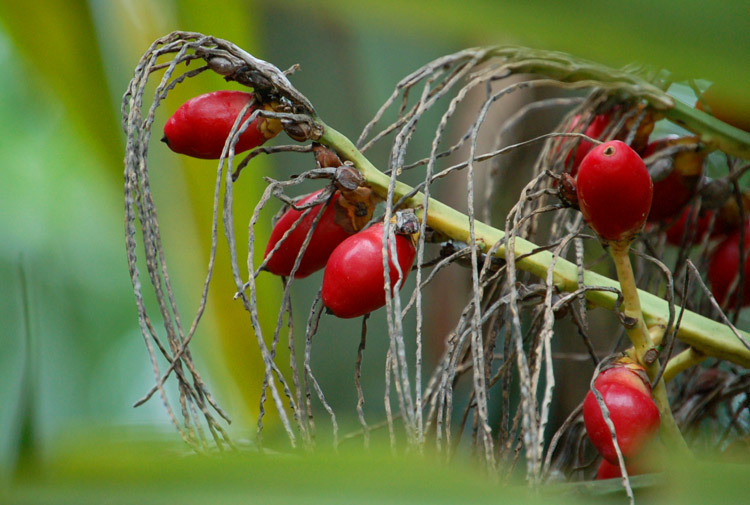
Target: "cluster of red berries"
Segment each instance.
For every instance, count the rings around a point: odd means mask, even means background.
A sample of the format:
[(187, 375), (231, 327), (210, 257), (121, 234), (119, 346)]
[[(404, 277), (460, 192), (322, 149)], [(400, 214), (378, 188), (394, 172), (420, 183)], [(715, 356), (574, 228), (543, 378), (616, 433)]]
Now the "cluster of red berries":
[[(626, 468), (630, 474), (638, 474), (642, 465), (639, 458), (658, 430), (660, 423), (659, 411), (651, 396), (651, 387), (644, 368), (628, 358), (621, 358), (600, 373), (594, 382), (594, 386), (601, 396), (614, 426), (617, 442), (626, 464)], [(588, 437), (603, 458), (597, 476), (600, 479), (620, 476), (619, 462), (610, 430), (605, 421), (599, 404), (593, 392), (589, 391), (585, 398), (583, 406), (583, 416)]]
[[(384, 226), (382, 222), (360, 230), (372, 215), (374, 205), (369, 201), (362, 203), (354, 212), (348, 199), (361, 196), (355, 191), (343, 192), (339, 188), (324, 202), (306, 206), (324, 197), (324, 190), (320, 190), (299, 200), (294, 207), (287, 210), (275, 224), (265, 251), (266, 270), (280, 276), (305, 277), (325, 267), (322, 289), (322, 301), (331, 312), (340, 318), (351, 318), (363, 315), (382, 307), (386, 302), (382, 245)], [(243, 121), (248, 121), (255, 115), (238, 139), (234, 149), (237, 154), (258, 147), (282, 130), (279, 120), (261, 115), (258, 110), (273, 110), (273, 104), (255, 105), (253, 94), (239, 91), (218, 91), (192, 98), (178, 108), (165, 124), (163, 141), (175, 152), (202, 159), (219, 159), (238, 116), (244, 112)], [(396, 233), (395, 238), (397, 265), (391, 260), (390, 241), (388, 250), (390, 285), (392, 291), (398, 282), (402, 287), (417, 255), (413, 239), (409, 233)], [(297, 259), (306, 242), (304, 253)], [(330, 152), (327, 157), (339, 158)]]
[[(703, 177), (705, 153), (699, 149), (679, 149), (696, 139), (667, 137), (647, 143), (655, 122), (653, 115), (647, 111), (641, 118), (630, 146), (617, 139), (595, 146), (584, 140), (566, 157), (567, 174), (574, 184), (577, 202), (586, 220), (604, 241), (629, 241), (649, 222), (655, 223), (675, 220), (665, 235), (670, 243), (680, 245), (688, 233), (696, 243), (704, 240), (709, 221), (714, 220), (713, 237), (725, 237), (714, 249), (709, 263), (708, 280), (719, 304), (727, 304), (738, 275), (741, 254), (739, 228), (744, 227), (730, 210), (736, 203), (731, 201), (714, 217), (709, 211), (700, 217), (694, 229), (688, 226), (695, 214), (688, 205), (696, 194)], [(219, 159), (238, 116), (244, 111), (243, 121), (255, 116), (239, 137), (234, 147), (236, 154), (257, 147), (282, 131), (280, 120), (260, 114), (262, 110), (273, 110), (273, 104), (255, 105), (253, 94), (239, 91), (219, 91), (197, 96), (183, 104), (165, 124), (163, 139), (173, 151), (202, 159)], [(325, 210), (295, 273), (295, 277), (304, 277), (324, 267), (339, 245), (348, 239), (354, 230), (339, 225), (336, 209), (339, 196), (335, 194)], [(321, 204), (307, 213), (285, 240), (286, 244), (268, 260), (267, 269), (280, 275), (289, 275), (300, 248)], [(333, 299), (343, 296), (341, 289), (327, 289), (333, 282), (324, 280), (323, 302), (340, 317), (355, 317), (360, 310), (339, 309)], [(268, 253), (300, 216), (301, 212), (291, 209), (279, 222), (269, 245)], [(601, 138), (611, 123), (611, 114), (598, 114), (584, 131), (590, 138)], [(667, 166), (665, 177), (654, 182), (643, 161), (654, 157)], [(750, 305), (750, 254), (745, 254), (745, 284), (733, 291), (742, 293), (743, 305)], [(622, 139), (633, 126), (627, 122), (613, 137)], [(361, 247), (366, 238), (359, 236), (347, 244), (347, 248)], [(727, 112), (714, 104), (707, 103), (714, 114)], [(706, 103), (713, 96), (707, 92), (700, 103)], [(313, 200), (318, 195), (309, 195), (300, 205)], [(658, 152), (672, 152), (660, 160)], [(375, 237), (379, 229), (375, 227), (368, 234)], [(573, 122), (574, 128), (582, 119), (578, 117)], [(735, 124), (731, 117), (719, 117)]]
[[(720, 240), (709, 256), (708, 280), (714, 296), (721, 305), (736, 303), (740, 292), (743, 306), (750, 306), (750, 254), (745, 251), (744, 286), (732, 288), (739, 276), (740, 262), (740, 228), (744, 228), (750, 244), (750, 226), (741, 222), (737, 201), (730, 199), (718, 210), (709, 210), (700, 213), (690, 205), (704, 180), (704, 162), (707, 154), (694, 137), (669, 136), (648, 142), (648, 137), (653, 129), (653, 117), (646, 114), (633, 136), (632, 148), (617, 139), (596, 146), (583, 139), (565, 160), (566, 171), (561, 191), (565, 199), (575, 201), (588, 223), (604, 241), (630, 241), (647, 224), (667, 223), (666, 238), (668, 243), (677, 246), (701, 243), (707, 238)], [(595, 116), (583, 133), (592, 138), (602, 138), (610, 125), (613, 112)], [(713, 107), (712, 112), (719, 118), (731, 124), (738, 124), (734, 117), (717, 115), (729, 113), (725, 108)], [(743, 215), (750, 215), (750, 196), (742, 198)], [(627, 124), (614, 135), (615, 139), (624, 138), (629, 128)], [(576, 116), (572, 123), (572, 130), (580, 123), (582, 117)], [(701, 99), (705, 103), (714, 96), (708, 92)], [(711, 236), (707, 237), (708, 227), (713, 222)], [(642, 160), (649, 160), (650, 172)]]
[[(339, 318), (353, 318), (367, 314), (385, 305), (386, 301), (383, 247), (384, 224), (380, 222), (356, 232), (341, 221), (340, 190), (336, 192), (330, 200), (312, 207), (304, 217), (303, 211), (291, 208), (284, 213), (274, 227), (265, 252), (267, 270), (279, 276), (290, 276), (317, 214), (322, 213), (294, 274), (295, 278), (304, 277), (325, 267), (321, 295), (324, 306)], [(390, 239), (388, 243), (389, 275), (391, 293), (399, 282), (402, 287), (415, 260), (416, 252), (412, 236), (407, 233), (395, 233), (396, 266), (393, 260)], [(324, 191), (320, 190), (302, 199), (299, 205), (312, 201)]]

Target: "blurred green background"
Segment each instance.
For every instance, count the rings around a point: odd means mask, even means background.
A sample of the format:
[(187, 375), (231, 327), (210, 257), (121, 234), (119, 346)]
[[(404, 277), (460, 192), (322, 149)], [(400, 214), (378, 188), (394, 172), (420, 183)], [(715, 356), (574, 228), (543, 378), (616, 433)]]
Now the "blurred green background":
[[(125, 258), (122, 196), (124, 137), (120, 124), (120, 102), (136, 62), (153, 40), (174, 30), (199, 31), (233, 41), (252, 53), (284, 69), (298, 62), (302, 70), (291, 78), (329, 124), (354, 138), (400, 78), (432, 58), (469, 46), (509, 43), (566, 51), (616, 67), (636, 61), (670, 69), (677, 74), (725, 82), (739, 93), (750, 79), (750, 35), (747, 2), (663, 1), (538, 2), (465, 0), (461, 2), (372, 0), (355, 2), (338, 0), (261, 2), (246, 0), (182, 1), (130, 0), (40, 0), (32, 2), (0, 2), (0, 159), (3, 163), (0, 193), (0, 399), (0, 478), (11, 474), (22, 446), (45, 458), (63, 434), (104, 427), (123, 434), (136, 427), (158, 427), (167, 438), (175, 436), (158, 399), (135, 410), (131, 407), (154, 383), (138, 324)], [(154, 142), (150, 167), (167, 255), (185, 317), (192, 317), (206, 269), (215, 163), (178, 158)], [(238, 304), (227, 301), (234, 288), (228, 270), (225, 247), (220, 247), (217, 271), (204, 324), (195, 341), (195, 354), (212, 390), (235, 421), (235, 431), (248, 437), (257, 412), (261, 367), (249, 322)], [(352, 375), (357, 340), (328, 339), (331, 352), (317, 359), (317, 366), (324, 388)], [(238, 243), (264, 183), (247, 170), (236, 189)], [(227, 86), (219, 77), (205, 74), (174, 92), (154, 124), (159, 130), (168, 114), (189, 96)], [(296, 158), (255, 159), (251, 172), (285, 176), (301, 169)], [(264, 278), (261, 287), (267, 307), (277, 306), (280, 289), (273, 279)], [(382, 383), (381, 366), (378, 371), (372, 383)], [(358, 335), (357, 324), (345, 329)]]

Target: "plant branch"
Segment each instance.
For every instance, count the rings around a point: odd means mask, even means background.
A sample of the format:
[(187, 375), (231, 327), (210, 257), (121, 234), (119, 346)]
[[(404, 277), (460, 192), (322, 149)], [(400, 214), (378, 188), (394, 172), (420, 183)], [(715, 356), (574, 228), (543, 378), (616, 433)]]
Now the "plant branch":
[[(750, 369), (750, 352), (728, 327), (694, 312), (685, 310), (677, 338), (704, 354), (729, 361)], [(354, 145), (347, 137), (316, 119), (324, 131), (318, 141), (334, 150), (344, 159), (352, 162), (375, 192), (385, 198), (387, 194), (390, 178), (374, 166)], [(430, 198), (427, 220), (429, 226), (454, 240), (469, 243), (469, 220), (467, 216), (437, 200)], [(525, 256), (517, 260), (517, 267), (544, 279), (553, 258), (552, 252), (541, 249), (533, 243), (518, 237), (514, 240), (516, 257)], [(645, 322), (649, 326), (666, 323), (669, 309), (666, 301), (650, 293), (637, 290)], [(488, 252), (495, 243), (502, 243), (495, 251), (495, 256), (505, 258), (504, 232), (479, 221), (474, 221), (474, 227), (477, 244), (483, 252)], [(576, 264), (563, 258), (556, 258), (553, 274), (555, 285), (560, 291), (573, 292), (578, 289), (578, 268)], [(600, 290), (590, 290), (585, 293), (587, 301), (597, 306), (614, 310), (617, 302), (617, 293)], [(591, 271), (584, 271), (584, 285), (621, 288), (617, 281)], [(418, 192), (403, 201), (403, 206), (420, 210), (424, 205), (424, 193)], [(412, 191), (411, 186), (396, 180), (393, 196), (395, 201)], [(750, 340), (750, 334), (737, 330), (746, 340)]]
[[(637, 361), (645, 368), (648, 375), (652, 381), (658, 377), (660, 364), (653, 340), (643, 317), (640, 300), (632, 267), (629, 256), (630, 242), (619, 241), (610, 243), (610, 252), (615, 264), (618, 279), (620, 283), (623, 296), (623, 310), (625, 317), (633, 323), (626, 325), (626, 331), (635, 349)], [(661, 434), (667, 446), (673, 448), (686, 455), (691, 454), (683, 437), (673, 417), (663, 376), (653, 387), (652, 394), (654, 401), (658, 408), (661, 420)]]
[(718, 149), (728, 154), (742, 158), (750, 161), (750, 133), (746, 132), (728, 124), (704, 112), (691, 107), (676, 100), (673, 107), (663, 111), (664, 117), (698, 135), (702, 143), (710, 149)]
[(670, 381), (680, 373), (695, 365), (699, 364), (705, 360), (708, 357), (693, 348), (688, 348), (670, 359), (666, 365), (663, 377), (666, 382)]

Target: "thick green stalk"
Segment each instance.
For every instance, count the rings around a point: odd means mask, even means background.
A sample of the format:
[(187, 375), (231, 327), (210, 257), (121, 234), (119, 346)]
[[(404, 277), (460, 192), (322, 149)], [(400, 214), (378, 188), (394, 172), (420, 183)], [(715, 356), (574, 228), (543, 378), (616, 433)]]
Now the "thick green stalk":
[[(626, 331), (635, 349), (636, 359), (639, 363), (644, 364), (648, 361), (657, 366), (653, 371), (649, 371), (649, 375), (652, 380), (658, 372), (658, 363), (653, 359), (647, 361), (646, 356), (649, 352), (656, 353), (655, 347), (648, 328), (642, 315), (642, 311), (636, 283), (629, 256), (630, 243), (625, 244), (615, 242), (608, 246), (615, 265), (616, 271), (624, 301), (622, 310), (624, 315), (634, 323), (626, 326)], [(650, 366), (646, 366), (648, 372)]]
[(700, 136), (701, 142), (711, 149), (718, 149), (728, 154), (750, 160), (750, 133), (734, 127), (708, 114), (676, 100), (666, 92), (640, 77), (629, 72), (610, 68), (600, 64), (575, 58), (568, 54), (521, 47), (509, 46), (495, 48), (487, 52), (485, 59), (496, 57), (505, 59), (507, 68), (518, 74), (538, 74), (568, 83), (579, 82), (591, 82), (601, 89), (610, 89), (617, 92), (626, 92), (631, 96), (646, 100), (651, 105), (671, 121)]
[[(626, 325), (626, 331), (635, 349), (637, 360), (645, 369), (652, 382), (658, 375), (660, 366), (654, 344), (643, 316), (635, 278), (629, 256), (630, 242), (613, 242), (610, 246), (610, 252), (615, 264), (617, 275), (623, 296), (623, 314), (633, 323)], [(652, 396), (659, 410), (661, 421), (660, 425), (662, 437), (667, 446), (686, 454), (691, 454), (681, 434), (672, 414), (665, 385), (665, 381), (662, 376), (653, 388)]]
[[(732, 332), (727, 326), (690, 311), (685, 310), (677, 337), (703, 354), (727, 360), (750, 369), (750, 351)], [(353, 162), (373, 189), (382, 197), (386, 197), (390, 178), (374, 166), (352, 143), (348, 138), (318, 120), (324, 131), (319, 142), (333, 149), (346, 160)], [(453, 239), (465, 242), (470, 242), (468, 217), (435, 199), (430, 199), (427, 220), (428, 225)], [(648, 326), (667, 323), (669, 311), (667, 302), (653, 294), (637, 290), (645, 322)], [(578, 289), (578, 267), (574, 263), (557, 257), (554, 269), (555, 284), (562, 291), (571, 292)], [(516, 262), (518, 268), (543, 278), (554, 258), (549, 251), (540, 251)], [(485, 251), (504, 237), (503, 231), (475, 220), (475, 236)], [(616, 293), (601, 291), (587, 291), (586, 296), (588, 301), (595, 305), (613, 310), (617, 299)], [(589, 286), (602, 286), (620, 289), (620, 284), (614, 280), (594, 272), (586, 271), (584, 275), (584, 283)], [(516, 256), (527, 254), (537, 249), (536, 245), (520, 238), (515, 239)], [(419, 192), (406, 201), (405, 206), (420, 209), (424, 204), (424, 194)], [(413, 188), (397, 180), (394, 194), (397, 199), (410, 192)], [(500, 257), (505, 257), (505, 247), (500, 247), (496, 254)], [(750, 342), (750, 334), (740, 331), (740, 335)]]
[(674, 106), (662, 112), (668, 119), (699, 135), (702, 143), (713, 149), (719, 149), (725, 153), (745, 159), (750, 161), (750, 133), (739, 129), (724, 122), (704, 112), (688, 106), (676, 100)]
[(680, 373), (704, 361), (707, 357), (707, 356), (697, 351), (693, 347), (686, 349), (669, 360), (667, 364), (663, 375), (664, 381), (669, 382)]

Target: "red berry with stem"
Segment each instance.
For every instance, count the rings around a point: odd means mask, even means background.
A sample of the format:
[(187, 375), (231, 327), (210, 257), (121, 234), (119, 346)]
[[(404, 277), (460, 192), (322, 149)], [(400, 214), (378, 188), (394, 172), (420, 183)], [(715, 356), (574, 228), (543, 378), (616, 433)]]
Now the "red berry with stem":
[(601, 144), (590, 151), (582, 161), (576, 179), (578, 202), (581, 211), (587, 222), (601, 238), (607, 241), (630, 241), (642, 228), (648, 215), (653, 195), (653, 183), (643, 161), (637, 153), (623, 142), (615, 140)]
[(651, 395), (651, 386), (645, 369), (633, 359), (628, 357), (622, 357), (614, 362), (612, 366), (601, 371), (597, 379), (609, 384), (616, 383), (634, 389), (638, 390), (648, 395)]
[[(384, 272), (382, 250), (383, 223), (378, 223), (351, 236), (338, 245), (329, 258), (324, 273), (321, 296), (324, 305), (335, 315), (341, 318), (354, 318), (371, 312), (385, 305), (386, 295), (384, 288)], [(416, 250), (411, 237), (396, 234), (397, 261), (402, 274), (401, 288), (408, 275), (416, 256)], [(389, 247), (389, 270), (390, 286), (392, 290), (400, 277)]]
[[(651, 396), (650, 386), (634, 370), (618, 366), (601, 373), (595, 382), (595, 387), (601, 394), (615, 428), (618, 444), (625, 459), (637, 456), (658, 430), (660, 422), (659, 411)], [(588, 437), (603, 457), (612, 464), (619, 464), (610, 431), (604, 419), (599, 405), (593, 392), (589, 390), (584, 401), (583, 415)]]
[[(568, 154), (565, 164), (567, 168), (571, 158), (573, 158), (572, 165), (570, 165), (569, 172), (571, 176), (575, 177), (581, 162), (595, 145), (591, 142), (582, 138), (575, 149)], [(597, 114), (583, 133), (590, 138), (599, 139), (603, 134), (610, 122), (610, 114)], [(571, 130), (574, 130), (581, 120), (581, 115), (576, 115), (571, 122)]]
[[(652, 203), (648, 218), (649, 222), (662, 221), (678, 215), (684, 208), (696, 193), (703, 174), (703, 169), (706, 153), (694, 147), (658, 158), (650, 166), (653, 170), (658, 164), (669, 171), (667, 175), (654, 183)], [(641, 155), (644, 160), (662, 151), (682, 145), (697, 145), (697, 139), (690, 137), (683, 137), (671, 136), (651, 142), (646, 147)]]
[[(321, 210), (325, 206), (313, 232), (301, 261), (294, 275), (295, 278), (303, 278), (323, 268), (334, 249), (354, 232), (347, 220), (346, 213), (339, 204), (340, 193), (336, 192), (329, 202), (317, 204), (309, 209), (299, 210), (291, 208), (286, 211), (274, 226), (265, 251), (266, 264), (265, 269), (279, 276), (289, 276), (308, 233)], [(295, 206), (301, 207), (319, 197), (324, 190), (319, 190), (298, 201)], [(289, 233), (274, 252), (274, 249), (288, 231)]]
[[(727, 302), (730, 288), (738, 281), (740, 260), (740, 234), (739, 230), (730, 235), (717, 245), (711, 253), (708, 269), (708, 279), (712, 293), (720, 305), (724, 306)], [(745, 244), (744, 286), (737, 286), (733, 291), (734, 295), (731, 300), (736, 300), (741, 290), (743, 307), (750, 305), (750, 250), (750, 227), (746, 226), (744, 238)]]
[[(179, 107), (165, 124), (163, 140), (172, 151), (201, 159), (219, 159), (237, 117), (246, 105), (253, 100), (253, 94), (245, 92), (224, 90), (208, 93), (192, 98)], [(267, 140), (275, 136), (282, 129), (279, 120), (258, 116), (241, 135), (235, 147), (235, 152), (239, 153), (260, 146)], [(242, 119), (247, 119), (258, 107), (253, 104)]]

